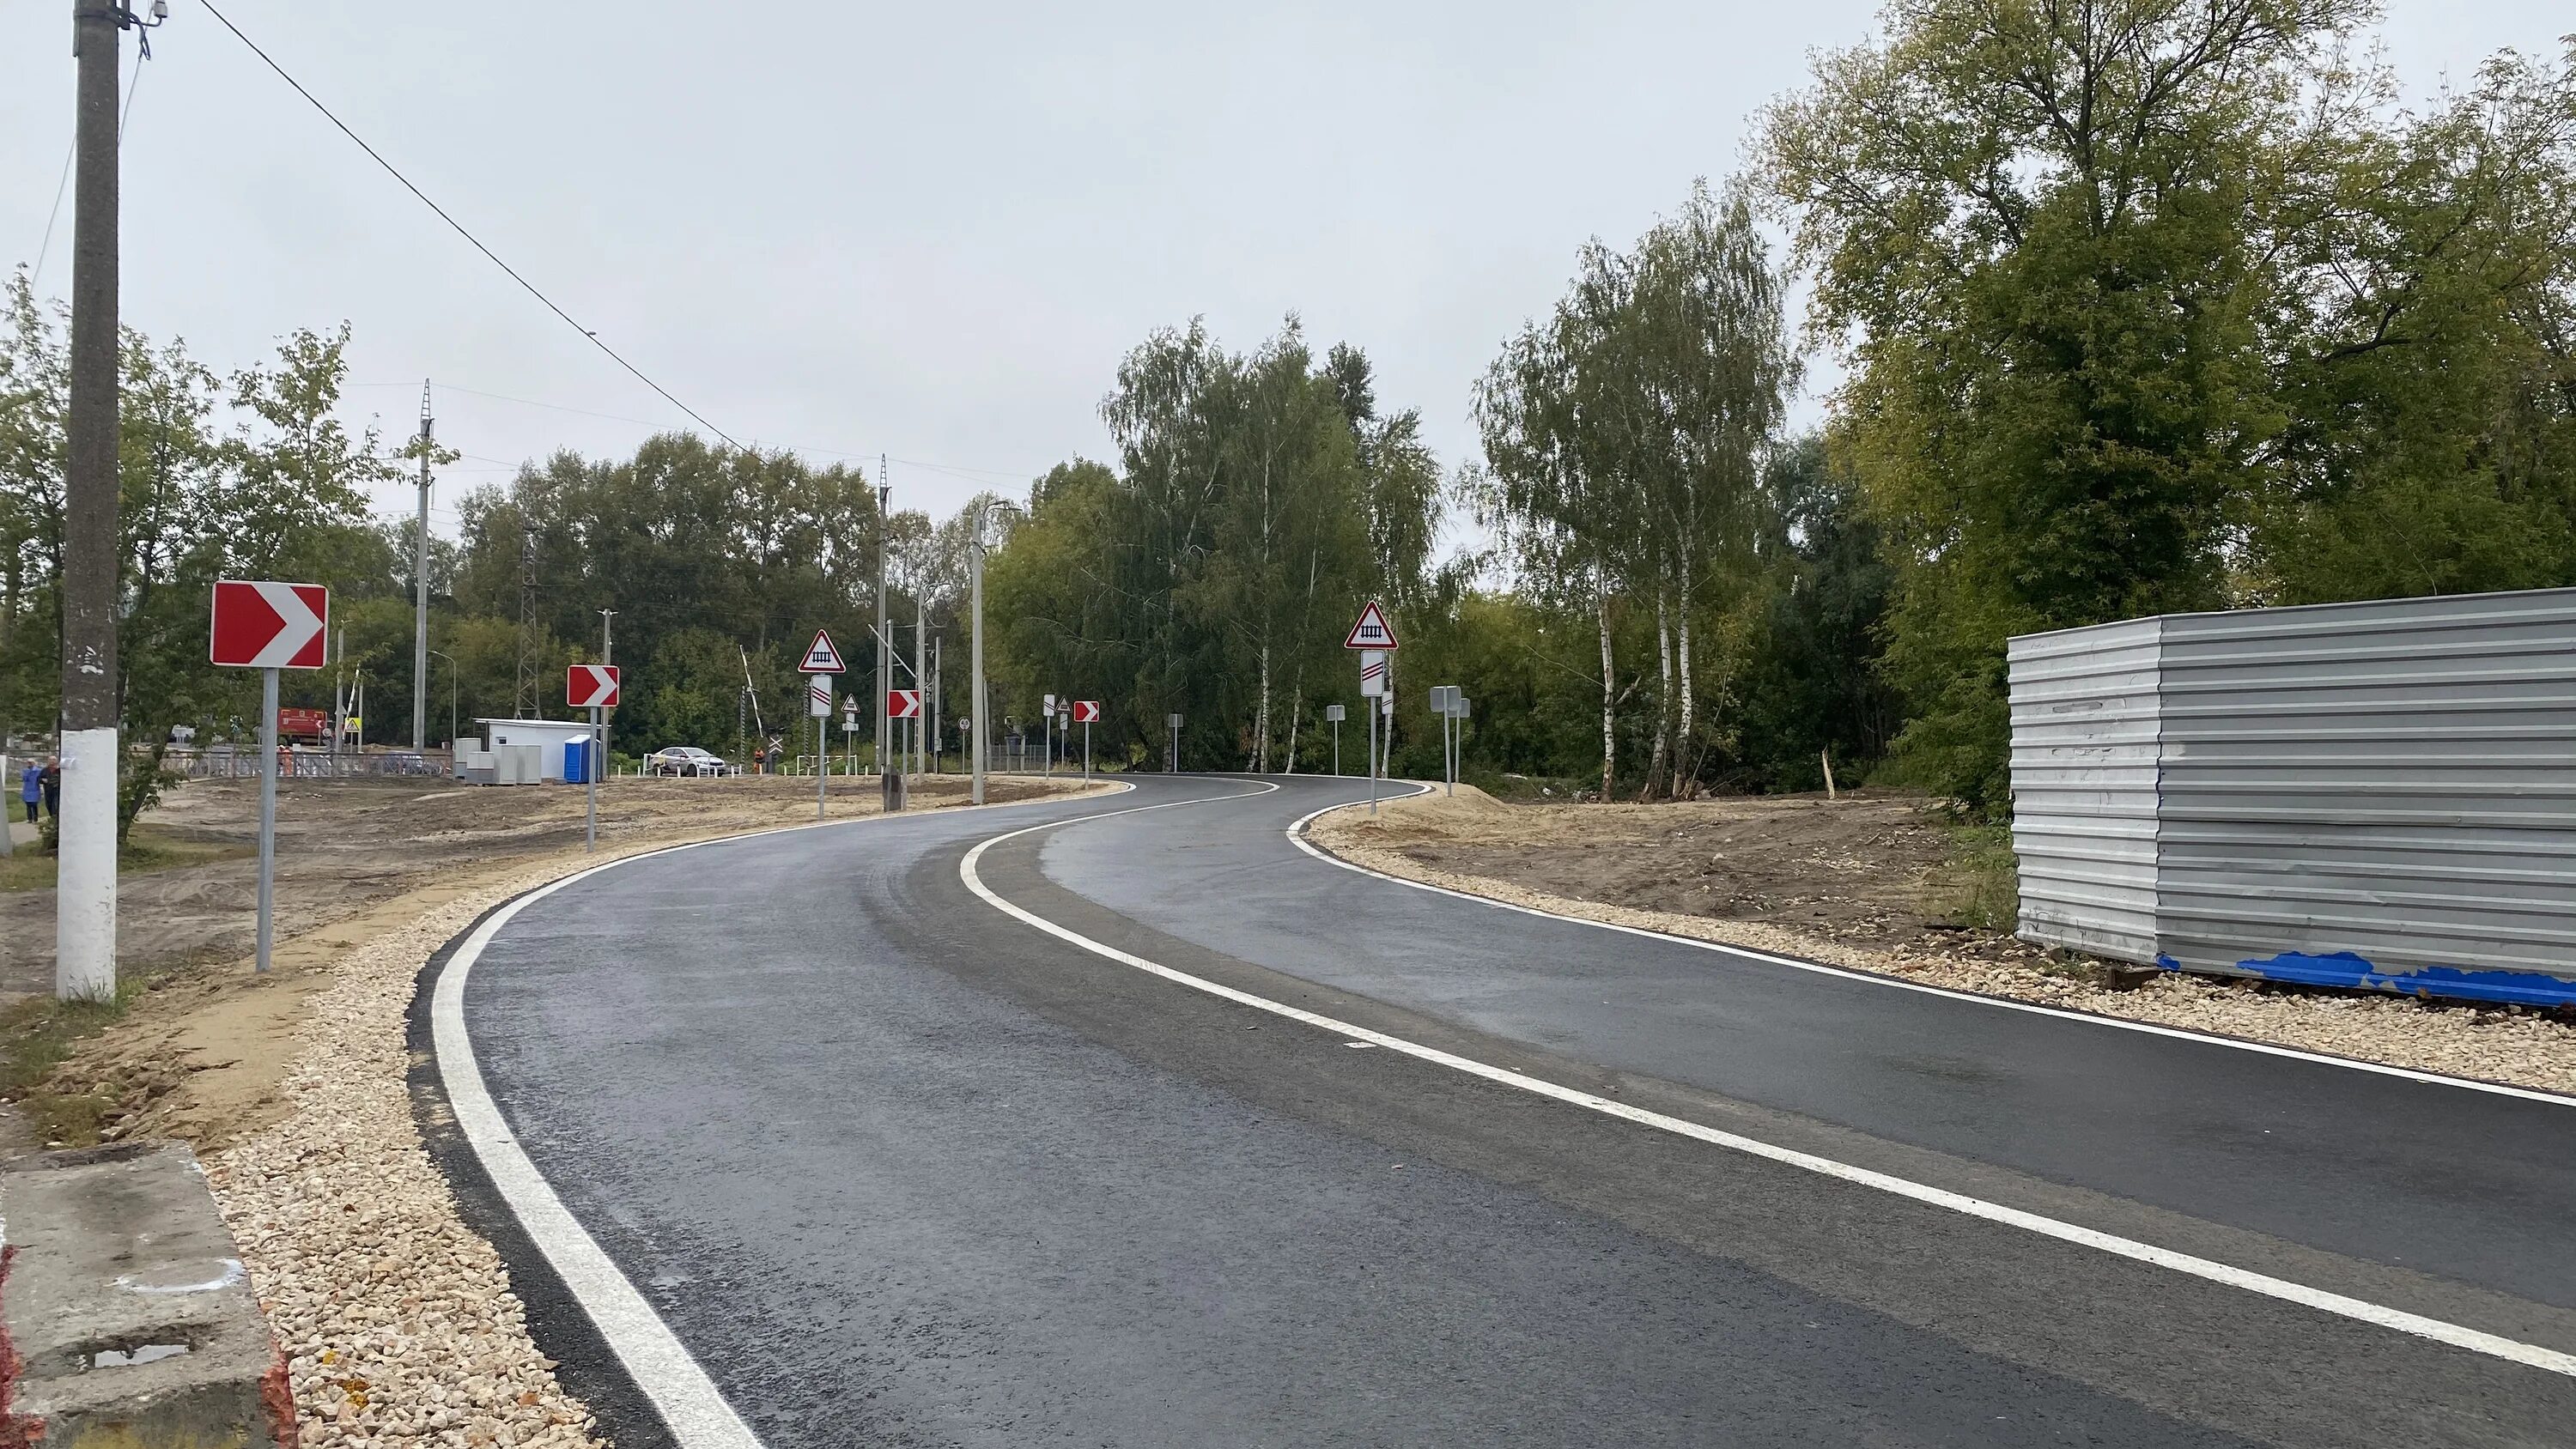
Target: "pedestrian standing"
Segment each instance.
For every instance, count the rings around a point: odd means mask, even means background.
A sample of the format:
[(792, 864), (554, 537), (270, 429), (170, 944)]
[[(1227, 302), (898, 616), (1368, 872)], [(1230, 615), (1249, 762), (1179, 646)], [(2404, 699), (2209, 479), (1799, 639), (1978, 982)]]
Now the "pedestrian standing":
[(43, 796), (44, 767), (31, 757), (23, 768), (20, 784), (21, 797), (26, 822), (32, 825), (38, 823), (39, 806)]
[(42, 773), (41, 784), (44, 809), (47, 817), (58, 820), (61, 776), (59, 756), (50, 756)]

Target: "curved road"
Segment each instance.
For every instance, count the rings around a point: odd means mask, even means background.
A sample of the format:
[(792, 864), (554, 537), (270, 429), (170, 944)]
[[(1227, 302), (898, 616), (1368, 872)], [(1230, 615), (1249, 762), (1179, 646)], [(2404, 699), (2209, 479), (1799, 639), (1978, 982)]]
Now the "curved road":
[[(764, 1445), (2570, 1444), (2576, 1433), (2576, 1105), (2027, 1010), (1508, 910), (1368, 876), (1303, 851), (1286, 832), (1308, 813), (1366, 794), (1364, 781), (1148, 777), (1117, 797), (824, 826), (647, 857), (574, 881), (484, 934), (440, 1069), (485, 1087), (512, 1144)], [(717, 1444), (683, 1417), (666, 1433), (611, 1311), (579, 1307), (552, 1275), (518, 1189), (504, 1201), (455, 1132), (432, 1132), (468, 1203), (505, 1247), (544, 1344), (624, 1443)]]

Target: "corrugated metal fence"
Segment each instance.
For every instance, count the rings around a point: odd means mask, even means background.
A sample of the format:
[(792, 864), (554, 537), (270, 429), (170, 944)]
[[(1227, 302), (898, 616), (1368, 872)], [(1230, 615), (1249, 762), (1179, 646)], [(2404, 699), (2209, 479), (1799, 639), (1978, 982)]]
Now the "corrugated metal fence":
[(2279, 979), (2538, 1003), (2576, 1002), (2576, 589), (2156, 617), (2019, 638), (2011, 641), (2012, 771), (2024, 938), (2119, 959)]

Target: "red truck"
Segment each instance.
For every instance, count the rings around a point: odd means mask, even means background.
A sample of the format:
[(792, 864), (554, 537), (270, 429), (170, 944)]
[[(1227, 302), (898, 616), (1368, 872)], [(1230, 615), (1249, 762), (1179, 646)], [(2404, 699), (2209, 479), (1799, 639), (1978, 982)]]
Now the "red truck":
[(281, 744), (303, 743), (317, 745), (327, 744), (330, 734), (329, 711), (307, 708), (279, 708), (276, 731)]

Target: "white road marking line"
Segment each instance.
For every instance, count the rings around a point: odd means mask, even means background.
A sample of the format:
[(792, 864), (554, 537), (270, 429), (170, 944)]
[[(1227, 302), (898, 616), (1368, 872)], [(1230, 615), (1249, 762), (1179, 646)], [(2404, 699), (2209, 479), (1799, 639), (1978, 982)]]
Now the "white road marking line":
[[(1322, 815), (1357, 806), (1365, 801), (1326, 806), (1293, 822), (1284, 833), (1295, 847), (1325, 863), (1390, 883), (1506, 911), (1660, 941), (1867, 984), (1922, 993), (1975, 1004), (2394, 1077), (2419, 1083), (2465, 1089), (2559, 1106), (2576, 1107), (2576, 1096), (2383, 1064), (2164, 1025), (2026, 1002), (1912, 981), (1727, 944), (1558, 913), (1401, 877), (1339, 858), (1305, 839), (1305, 827)], [(1425, 785), (1414, 792), (1421, 795), (1436, 787)]]
[[(644, 852), (592, 866), (516, 897), (489, 915), (469, 933), (437, 976), (431, 1006), (433, 1041), (440, 1077), (459, 1129), (524, 1230), (564, 1282), (682, 1449), (763, 1449), (760, 1442), (666, 1323), (567, 1208), (517, 1142), (486, 1088), (463, 1017), (464, 992), (472, 968), (488, 945), (522, 910), (566, 887), (617, 867), (670, 854), (760, 836), (913, 817), (880, 815), (755, 831)], [(983, 807), (989, 809), (1048, 802), (1030, 801)]]
[[(2300, 1284), (1674, 1117), (1479, 1061), (1259, 996), (1177, 970), (1082, 935), (1004, 899), (981, 881), (977, 867), (986, 850), (1004, 841), (1082, 821), (1046, 822), (990, 837), (975, 846), (961, 859), (960, 878), (974, 894), (1001, 912), (1089, 952), (1200, 992), (1475, 1077), (1621, 1120), (2082, 1247), (2565, 1376), (2576, 1377), (2576, 1355)], [(1139, 811), (1131, 810), (1081, 818), (1094, 821)]]

